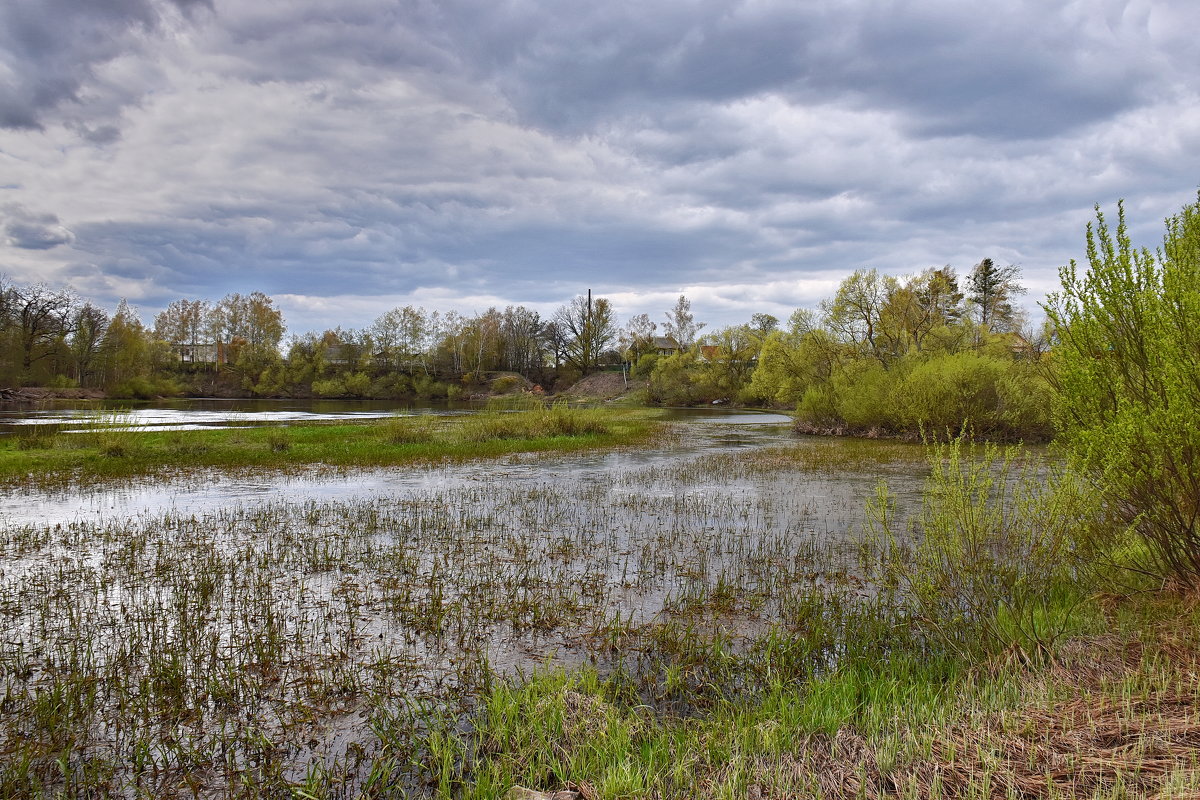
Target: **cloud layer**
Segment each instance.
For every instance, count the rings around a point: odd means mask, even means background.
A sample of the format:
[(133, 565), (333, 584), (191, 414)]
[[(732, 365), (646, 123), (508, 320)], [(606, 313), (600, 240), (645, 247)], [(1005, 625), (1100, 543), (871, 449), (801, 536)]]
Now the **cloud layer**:
[(662, 313), (682, 290), (710, 323), (738, 322), (761, 309), (782, 316), (827, 294), (848, 271), (870, 265), (898, 275), (949, 262), (963, 271), (985, 256), (1022, 266), (1034, 300), (1055, 284), (1055, 268), (1079, 253), (1091, 205), (1124, 197), (1137, 233), (1152, 244), (1163, 217), (1194, 197), (1200, 178), (1199, 44), (1190, 33), (1188, 0), (1005, 3), (964, 2), (799, 4), (767, 0), (666, 2), (303, 0), (237, 3), (220, 0), (13, 0), (0, 8), (0, 270), (19, 281), (48, 280), (109, 304), (124, 296), (151, 312), (178, 297), (212, 297), (258, 289), (279, 296), (293, 329), (364, 324), (394, 303), (413, 302), (468, 311), (490, 304), (524, 303), (548, 310), (589, 287), (612, 296), (623, 314)]

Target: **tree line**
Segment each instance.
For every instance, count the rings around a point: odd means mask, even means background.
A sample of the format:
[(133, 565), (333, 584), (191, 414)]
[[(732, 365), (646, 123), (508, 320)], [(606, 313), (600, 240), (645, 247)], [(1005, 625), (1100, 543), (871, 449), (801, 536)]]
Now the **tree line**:
[(1022, 291), (1018, 269), (983, 260), (961, 282), (952, 267), (940, 267), (903, 280), (866, 269), (851, 274), (817, 310), (799, 309), (783, 327), (772, 314), (754, 313), (748, 323), (707, 332), (683, 295), (658, 323), (641, 313), (620, 327), (609, 299), (578, 295), (548, 317), (520, 304), (469, 316), (408, 305), (391, 309), (363, 328), (339, 328), (284, 338), (286, 324), (273, 299), (262, 293), (230, 294), (219, 300), (181, 299), (171, 303), (146, 327), (125, 301), (111, 314), (65, 290), (0, 282), (0, 384), (97, 387), (122, 396), (238, 393), (262, 396), (392, 397), (454, 397), (505, 372), (549, 388), (561, 387), (599, 369), (627, 366), (634, 377), (646, 379), (645, 400), (658, 403), (694, 404), (718, 401), (771, 406), (799, 406), (818, 424), (874, 425), (840, 401), (862, 388), (878, 389), (882, 374), (898, 380), (928, 362), (960, 353), (1007, 363), (1027, 354), (1014, 349), (1023, 320), (1013, 301)]

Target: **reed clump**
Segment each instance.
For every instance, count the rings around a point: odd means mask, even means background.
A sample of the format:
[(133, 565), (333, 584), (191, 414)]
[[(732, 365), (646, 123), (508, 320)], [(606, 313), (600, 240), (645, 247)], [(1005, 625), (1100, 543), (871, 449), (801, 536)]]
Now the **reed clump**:
[(29, 425), (23, 428), (12, 436), (13, 443), (16, 449), (22, 451), (28, 451), (51, 450), (60, 445), (60, 434), (58, 426)]

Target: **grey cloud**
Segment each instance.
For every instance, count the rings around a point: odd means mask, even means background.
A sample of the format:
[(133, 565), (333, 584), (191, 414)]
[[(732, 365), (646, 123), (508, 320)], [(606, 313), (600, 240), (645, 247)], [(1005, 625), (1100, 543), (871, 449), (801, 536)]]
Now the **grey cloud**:
[[(482, 78), (497, 80), (529, 120), (576, 132), (590, 129), (612, 115), (652, 113), (664, 103), (692, 100), (722, 102), (757, 93), (778, 92), (804, 103), (856, 95), (863, 104), (894, 108), (910, 116), (913, 129), (925, 135), (1048, 136), (1096, 121), (1144, 101), (1154, 85), (1174, 79), (1155, 54), (1138, 4), (1113, 1), (1092, 3), (1083, 13), (1077, 3), (1029, 3), (935, 2), (882, 8), (876, 3), (803, 4), (789, 3), (730, 4), (724, 0), (662, 5), (629, 2), (556, 4), (554, 13), (544, 13), (534, 4), (499, 4), (449, 3), (439, 21)], [(1194, 69), (1200, 46), (1185, 43), (1169, 60), (1178, 71)]]
[[(136, 35), (113, 47), (141, 47), (120, 74), (133, 83), (159, 68), (161, 89), (127, 111), (121, 130), (84, 107), (72, 128), (83, 141), (63, 155), (48, 135), (22, 144), (38, 158), (19, 168), (21, 198), (65, 197), (26, 204), (70, 210), (74, 240), (55, 242), (56, 218), (20, 219), (9, 240), (52, 249), (76, 285), (145, 286), (145, 297), (213, 297), (258, 289), (274, 294), (510, 297), (553, 304), (584, 290), (677, 295), (680, 287), (759, 283), (874, 266), (897, 273), (950, 262), (963, 269), (987, 254), (1024, 264), (1029, 276), (1049, 274), (1078, 247), (1090, 204), (1143, 190), (1155, 195), (1154, 218), (1167, 212), (1198, 167), (1186, 115), (1121, 114), (1168, 94), (1197, 46), (1188, 36), (1171, 48), (1146, 47), (1138, 15), (1109, 0), (1085, 4), (1103, 18), (1083, 26), (1054, 4), (1005, 4), (985, 17), (976, 3), (876, 4), (798, 4), (695, 2), (584, 3), (345, 0), (296, 0), (286, 3), (222, 3), (179, 53), (158, 52), (166, 40)], [(99, 30), (144, 31), (161, 24), (157, 0), (98, 5)], [(59, 70), (63, 84), (29, 108), (33, 120), (87, 82), (86, 68)], [(21, 74), (93, 46), (73, 32), (58, 49), (44, 42)], [(13, 251), (35, 270), (52, 259)], [(85, 64), (98, 64), (111, 52), (100, 47)]]
[(0, 209), (0, 221), (6, 241), (10, 246), (28, 250), (48, 250), (58, 246), (71, 243), (75, 236), (62, 225), (56, 215), (48, 213), (36, 213), (18, 204), (10, 204)]
[(11, 80), (0, 85), (0, 127), (23, 129), (40, 129), (47, 112), (77, 98), (80, 89), (92, 76), (95, 67), (139, 46), (135, 34), (156, 28), (162, 20), (165, 8), (174, 7), (188, 16), (200, 8), (211, 8), (211, 0), (6, 0), (0, 7), (0, 68), (10, 72)]

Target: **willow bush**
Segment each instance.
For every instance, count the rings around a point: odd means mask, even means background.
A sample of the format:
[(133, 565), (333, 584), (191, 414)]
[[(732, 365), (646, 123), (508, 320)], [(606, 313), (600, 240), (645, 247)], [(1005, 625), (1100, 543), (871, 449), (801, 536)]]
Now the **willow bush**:
[(1128, 235), (1123, 206), (1118, 205), (1118, 223), (1114, 236), (1098, 206), (1096, 223), (1087, 227), (1087, 268), (1081, 273), (1074, 261), (1060, 272), (1062, 290), (1049, 298), (1047, 310), (1061, 344), (1054, 350), (1055, 419), (1061, 440), (1074, 463), (1094, 482), (1112, 513), (1145, 541), (1147, 555), (1138, 566), (1164, 579), (1200, 587), (1200, 387), (1200, 199), (1167, 221), (1163, 245), (1156, 252), (1133, 247)]

